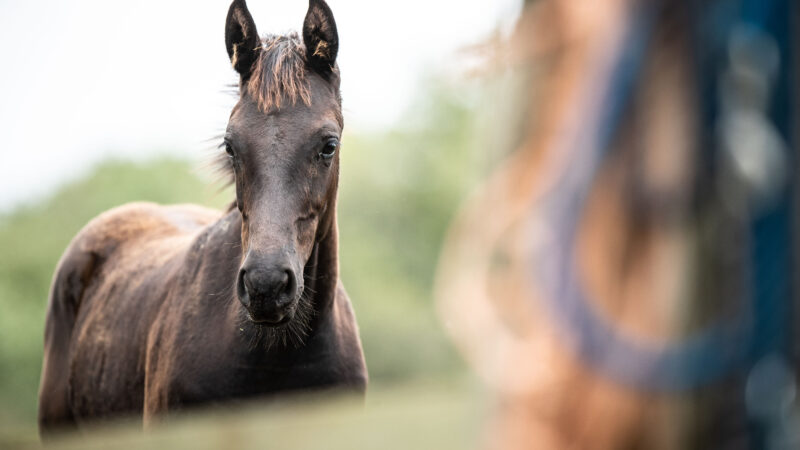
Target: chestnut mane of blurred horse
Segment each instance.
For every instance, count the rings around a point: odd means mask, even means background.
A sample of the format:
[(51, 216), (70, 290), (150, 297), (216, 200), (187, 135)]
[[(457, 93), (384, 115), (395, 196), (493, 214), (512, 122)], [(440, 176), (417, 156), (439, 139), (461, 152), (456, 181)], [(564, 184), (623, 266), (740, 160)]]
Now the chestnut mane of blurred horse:
[[(703, 161), (706, 147), (730, 136), (704, 126), (703, 83), (699, 80), (693, 2), (540, 0), (529, 3), (509, 44), (496, 53), (493, 62), (519, 68), (528, 76), (526, 118), (517, 149), (467, 202), (449, 232), (439, 267), (436, 292), (440, 314), (466, 358), (499, 395), (497, 412), (487, 433), (489, 448), (588, 449), (659, 448), (748, 448), (750, 420), (745, 403), (748, 369), (742, 362), (752, 310), (748, 261), (752, 247), (747, 227), (752, 217), (752, 197), (735, 176), (738, 160)], [(726, 82), (734, 84), (733, 95), (750, 95), (717, 107), (760, 112), (772, 94), (749, 88), (747, 76), (731, 70)], [(779, 148), (755, 201), (769, 204), (768, 189), (787, 191), (786, 159)], [(605, 89), (618, 78), (629, 84), (629, 99), (620, 111), (607, 111), (612, 98), (602, 96)], [(703, 350), (686, 349), (692, 336), (706, 336), (721, 323), (730, 325), (696, 345)], [(667, 362), (683, 351), (695, 360), (677, 370)], [(594, 145), (608, 147), (599, 152), (581, 150)], [(639, 65), (628, 59), (638, 52), (642, 55)], [(566, 236), (571, 246), (553, 245)], [(748, 57), (769, 59), (768, 51)], [(759, 154), (770, 154), (765, 143)], [(638, 31), (650, 27), (644, 39)], [(616, 73), (619, 67), (636, 73)]]
[(42, 432), (122, 415), (141, 416), (147, 425), (156, 415), (192, 406), (268, 397), (287, 392), (338, 388), (364, 395), (367, 374), (354, 314), (338, 274), (338, 238), (336, 206), (339, 166), (339, 142), (343, 127), (337, 63), (338, 35), (332, 12), (324, 0), (310, 0), (302, 34), (259, 36), (244, 0), (235, 0), (230, 6), (225, 27), (225, 42), (230, 60), (240, 78), (239, 99), (231, 113), (218, 161), (236, 188), (236, 201), (224, 213), (191, 205), (161, 206), (142, 202), (123, 206), (97, 216), (75, 237), (59, 263), (52, 286), (45, 330), (45, 348), (39, 400), (39, 423)]

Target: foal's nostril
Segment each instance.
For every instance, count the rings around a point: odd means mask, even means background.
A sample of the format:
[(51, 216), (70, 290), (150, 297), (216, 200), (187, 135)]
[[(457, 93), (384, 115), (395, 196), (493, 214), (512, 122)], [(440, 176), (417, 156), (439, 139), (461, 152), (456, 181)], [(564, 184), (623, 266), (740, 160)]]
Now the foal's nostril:
[(280, 300), (288, 300), (283, 297), (290, 297), (294, 289), (294, 279), (293, 272), (289, 269), (274, 271), (272, 289), (273, 295)]
[(249, 294), (249, 290), (246, 284), (246, 273), (247, 273), (245, 269), (241, 269), (239, 273), (237, 284), (237, 290), (238, 296), (240, 300), (245, 306), (249, 305), (250, 301)]
[(286, 280), (285, 286), (283, 292), (286, 294), (291, 294), (295, 290), (296, 286), (296, 278), (293, 271), (286, 269), (284, 272), (284, 276)]
[(281, 273), (276, 277), (275, 292), (278, 293), (283, 293), (286, 289), (289, 282), (289, 277), (286, 271)]

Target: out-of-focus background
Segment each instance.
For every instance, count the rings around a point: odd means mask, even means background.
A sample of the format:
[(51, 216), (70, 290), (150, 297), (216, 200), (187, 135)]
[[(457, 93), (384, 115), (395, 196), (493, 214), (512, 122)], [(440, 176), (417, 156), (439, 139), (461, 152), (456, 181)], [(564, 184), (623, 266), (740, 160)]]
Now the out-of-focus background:
[[(88, 220), (107, 209), (131, 201), (146, 200), (164, 203), (192, 202), (223, 208), (233, 197), (203, 167), (219, 143), (209, 139), (223, 131), (234, 100), (228, 86), (237, 81), (224, 49), (223, 24), (229, 1), (114, 2), (89, 0), (32, 2), (13, 0), (0, 2), (0, 129), (3, 140), (0, 162), (0, 445), (35, 441), (37, 393), (41, 366), (44, 313), (53, 270), (68, 242)], [(329, 0), (340, 31), (340, 55), (346, 131), (343, 143), (339, 210), (342, 276), (356, 310), (371, 380), (368, 404), (390, 415), (415, 416), (412, 405), (426, 405), (429, 415), (451, 415), (456, 428), (433, 426), (440, 433), (464, 433), (462, 443), (476, 432), (478, 390), (435, 316), (431, 292), (438, 252), (449, 220), (468, 191), (510, 145), (487, 124), (508, 114), (502, 106), (508, 80), (488, 84), (471, 76), (476, 58), (470, 47), (509, 34), (522, 6), (521, 0), (420, 1), (393, 3), (358, 0)], [(300, 29), (307, 5), (301, 1), (251, 0), (249, 6), (261, 34)]]

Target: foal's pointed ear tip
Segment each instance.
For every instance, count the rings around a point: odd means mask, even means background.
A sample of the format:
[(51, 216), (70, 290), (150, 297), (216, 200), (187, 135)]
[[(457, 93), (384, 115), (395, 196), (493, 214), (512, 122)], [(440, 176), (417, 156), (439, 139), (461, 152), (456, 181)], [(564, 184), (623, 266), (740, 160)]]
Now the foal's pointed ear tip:
[(247, 10), (248, 8), (246, 2), (246, 0), (233, 0), (231, 4), (231, 9), (236, 8)]
[(327, 6), (327, 2), (326, 4), (325, 0), (309, 0), (309, 8), (313, 8), (315, 6)]
[(248, 9), (246, 2), (246, 0), (233, 0), (230, 5), (229, 9), (231, 12), (237, 9), (247, 11)]

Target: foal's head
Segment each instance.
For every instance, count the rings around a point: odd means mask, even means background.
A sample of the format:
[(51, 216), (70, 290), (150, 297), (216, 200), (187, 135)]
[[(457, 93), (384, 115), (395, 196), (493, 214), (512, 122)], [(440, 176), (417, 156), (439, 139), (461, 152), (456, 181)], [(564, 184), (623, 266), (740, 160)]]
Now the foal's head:
[(316, 242), (324, 239), (332, 227), (338, 178), (339, 144), (343, 128), (337, 64), (338, 36), (331, 10), (323, 0), (310, 0), (301, 38), (296, 34), (260, 37), (244, 0), (234, 0), (228, 12), (225, 33), (227, 51), (234, 69), (240, 74), (239, 99), (231, 114), (225, 135), (226, 166), (230, 168), (236, 190), (236, 204), (242, 216), (242, 260), (236, 286), (238, 298), (245, 308), (251, 321), (266, 326), (294, 325), (304, 327), (306, 304), (302, 301), (304, 288), (304, 268), (312, 253)]

